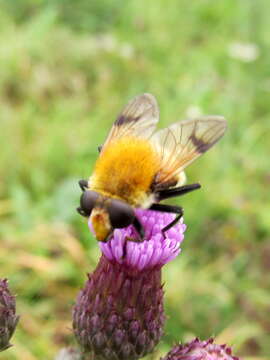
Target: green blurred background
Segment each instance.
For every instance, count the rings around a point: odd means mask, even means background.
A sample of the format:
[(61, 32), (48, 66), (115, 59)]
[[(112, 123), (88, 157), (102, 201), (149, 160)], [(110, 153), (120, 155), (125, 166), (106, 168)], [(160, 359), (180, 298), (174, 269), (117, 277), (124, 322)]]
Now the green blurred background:
[(123, 2), (119, 0), (47, 0), (0, 0), (0, 226), (0, 276), (9, 278), (11, 287), (17, 295), (17, 307), (21, 319), (13, 341), (14, 347), (1, 354), (3, 359), (14, 360), (52, 359), (60, 348), (74, 343), (71, 330), (71, 311), (76, 295), (86, 278), (86, 273), (93, 270), (99, 258), (98, 245), (88, 231), (86, 222), (75, 211), (80, 194), (77, 181), (90, 175), (97, 152), (117, 114), (130, 98), (142, 92), (151, 92), (158, 98), (161, 111), (160, 126), (164, 127), (173, 121), (199, 114), (222, 114), (228, 119), (229, 129), (223, 140), (212, 150), (187, 170), (188, 182), (201, 182), (203, 189), (175, 201), (185, 207), (185, 221), (188, 225), (182, 254), (164, 269), (167, 319), (166, 333), (152, 359), (159, 359), (177, 340), (186, 341), (197, 335), (204, 339), (214, 335), (218, 342), (227, 342), (234, 347), (235, 353), (247, 359), (269, 359), (270, 347), (270, 224), (270, 145), (270, 69), (269, 0), (251, 0), (134, 0)]

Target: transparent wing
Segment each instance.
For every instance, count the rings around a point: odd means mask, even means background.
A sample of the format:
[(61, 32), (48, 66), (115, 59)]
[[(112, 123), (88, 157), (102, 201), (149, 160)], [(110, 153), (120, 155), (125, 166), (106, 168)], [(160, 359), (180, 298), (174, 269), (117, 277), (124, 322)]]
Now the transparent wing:
[(103, 149), (111, 142), (125, 136), (133, 136), (138, 137), (149, 138), (152, 134), (159, 119), (159, 111), (157, 102), (154, 96), (150, 94), (144, 93), (146, 94), (139, 95), (130, 101), (120, 114), (114, 123), (112, 128), (102, 148)]
[(227, 126), (226, 120), (220, 116), (207, 116), (179, 122), (157, 132), (152, 136), (151, 140), (160, 158), (161, 163), (159, 171), (155, 182), (157, 186), (165, 183), (176, 182), (183, 173), (184, 168), (214, 145), (223, 135)]

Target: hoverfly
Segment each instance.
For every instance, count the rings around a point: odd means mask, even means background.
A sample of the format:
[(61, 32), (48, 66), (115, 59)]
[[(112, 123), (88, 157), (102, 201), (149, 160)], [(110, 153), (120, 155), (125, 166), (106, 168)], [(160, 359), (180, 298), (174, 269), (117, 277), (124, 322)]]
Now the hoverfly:
[(164, 212), (176, 213), (175, 219), (163, 229), (163, 234), (177, 222), (183, 214), (182, 207), (163, 204), (159, 204), (162, 200), (182, 195), (193, 190), (200, 188), (200, 184), (182, 185), (185, 181), (184, 169), (192, 162), (215, 144), (224, 134), (227, 124), (224, 118), (220, 116), (206, 116), (177, 122), (166, 128), (153, 132), (159, 119), (159, 110), (155, 97), (150, 94), (143, 94), (137, 96), (127, 104), (114, 123), (110, 132), (103, 145), (99, 149), (100, 154), (95, 164), (93, 173), (88, 180), (80, 180), (79, 184), (83, 192), (80, 201), (80, 206), (77, 210), (81, 215), (89, 217), (95, 234), (98, 241), (107, 242), (115, 228), (124, 228), (132, 224), (140, 237), (135, 241), (144, 241), (144, 230), (139, 220), (136, 216), (134, 209), (141, 208)]

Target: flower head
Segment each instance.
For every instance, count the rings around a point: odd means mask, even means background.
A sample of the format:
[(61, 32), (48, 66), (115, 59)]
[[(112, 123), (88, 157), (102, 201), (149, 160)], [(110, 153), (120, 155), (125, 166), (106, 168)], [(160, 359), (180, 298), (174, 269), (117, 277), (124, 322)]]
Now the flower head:
[(73, 314), (73, 327), (75, 335), (83, 350), (87, 353), (92, 352), (96, 360), (117, 360), (123, 359), (134, 360), (142, 357), (153, 350), (154, 346), (158, 343), (163, 332), (163, 326), (165, 318), (163, 308), (163, 292), (161, 282), (160, 270), (158, 269), (132, 274), (126, 271), (122, 266), (117, 263), (112, 264), (103, 255), (95, 271), (89, 277), (84, 288), (80, 293), (77, 299)]
[(10, 292), (8, 288), (8, 283), (7, 279), (0, 279), (0, 351), (5, 350), (11, 346), (9, 341), (16, 327), (19, 318), (16, 314), (16, 309), (15, 298)]
[(187, 343), (182, 345), (181, 344), (176, 346), (163, 358), (160, 360), (240, 360), (239, 358), (232, 355), (231, 348), (224, 344), (222, 345), (215, 344), (213, 337), (205, 341), (201, 341), (197, 338)]
[(107, 243), (101, 243), (100, 247), (103, 254), (96, 269), (89, 277), (84, 288), (79, 294), (73, 313), (73, 327), (75, 335), (83, 351), (87, 354), (91, 353), (96, 360), (136, 360), (151, 352), (162, 336), (165, 319), (163, 304), (163, 291), (161, 281), (161, 269), (163, 265), (177, 256), (180, 251), (180, 244), (184, 238), (185, 225), (181, 222), (168, 231), (164, 237), (161, 230), (174, 219), (174, 215), (144, 210), (137, 210), (137, 216), (144, 227), (146, 240), (141, 243), (127, 240), (138, 236), (132, 226), (125, 229), (115, 230), (112, 239)]
[(176, 257), (181, 252), (180, 245), (184, 238), (184, 233), (186, 226), (181, 218), (178, 224), (177, 224), (167, 231), (165, 237), (164, 237), (161, 230), (174, 219), (175, 215), (167, 213), (163, 213), (155, 211), (145, 210), (138, 209), (140, 210), (136, 210), (136, 214), (145, 230), (145, 236), (146, 240), (141, 243), (126, 240), (129, 238), (137, 239), (138, 235), (132, 225), (124, 229), (116, 229), (111, 240), (106, 243), (98, 243), (102, 252), (110, 261), (114, 261), (126, 267), (139, 270), (139, 271), (156, 267), (161, 267)]

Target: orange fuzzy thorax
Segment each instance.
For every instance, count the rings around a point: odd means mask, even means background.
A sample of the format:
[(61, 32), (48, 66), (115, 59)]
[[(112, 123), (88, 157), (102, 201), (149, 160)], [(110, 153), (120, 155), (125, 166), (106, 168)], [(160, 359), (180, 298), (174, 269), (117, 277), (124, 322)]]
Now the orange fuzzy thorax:
[(155, 175), (159, 168), (159, 162), (156, 154), (151, 144), (145, 140), (132, 137), (125, 137), (108, 145), (102, 153), (95, 164), (94, 173), (91, 179), (91, 189), (105, 195), (119, 198), (124, 200), (133, 205), (141, 205), (146, 198)]

